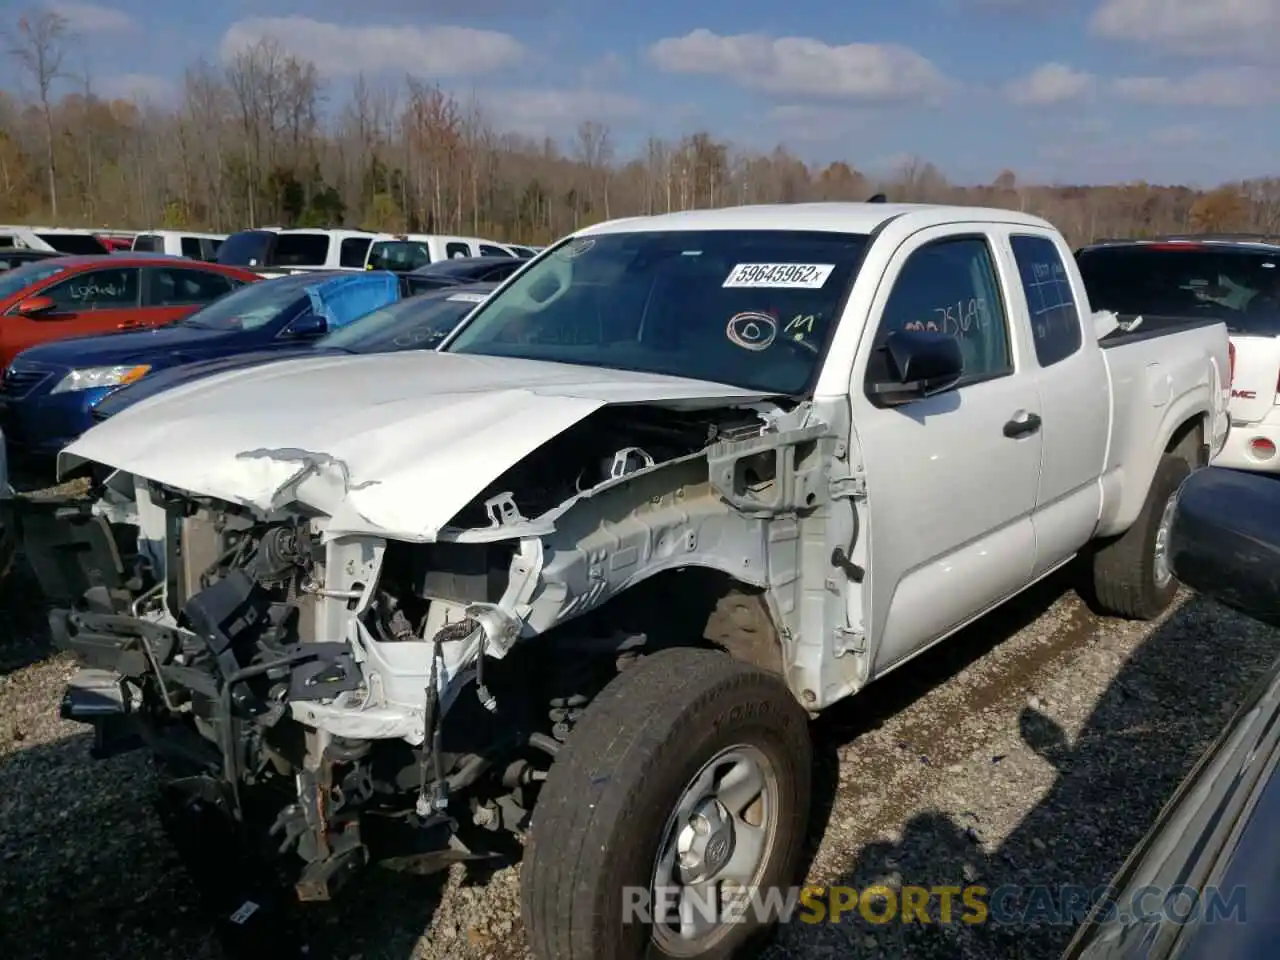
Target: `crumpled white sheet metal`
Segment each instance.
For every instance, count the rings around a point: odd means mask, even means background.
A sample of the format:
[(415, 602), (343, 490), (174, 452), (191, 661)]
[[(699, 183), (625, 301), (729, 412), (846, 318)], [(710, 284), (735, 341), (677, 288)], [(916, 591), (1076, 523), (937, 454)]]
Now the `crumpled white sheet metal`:
[(227, 372), (185, 384), (148, 399), (93, 427), (61, 453), (61, 470), (88, 459), (188, 492), (246, 504), (266, 514), (293, 501), (331, 516), (328, 535), (366, 533), (413, 541), (432, 541), (453, 516), (506, 469), (561, 432), (608, 404), (658, 404), (675, 407), (752, 402), (762, 395), (726, 385), (674, 377), (507, 358), (427, 352), (408, 352), (346, 357), (307, 357)]

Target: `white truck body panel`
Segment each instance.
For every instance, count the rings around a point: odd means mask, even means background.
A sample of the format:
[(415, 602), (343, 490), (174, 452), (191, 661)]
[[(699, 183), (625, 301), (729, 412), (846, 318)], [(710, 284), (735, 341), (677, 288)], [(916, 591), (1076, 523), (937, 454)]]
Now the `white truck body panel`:
[(560, 364), (416, 351), (287, 360), (263, 368), (235, 370), (188, 383), (142, 402), (96, 426), (63, 450), (62, 457), (100, 462), (188, 491), (273, 510), (278, 493), (314, 460), (314, 474), (296, 489), (297, 499), (331, 516), (330, 534), (375, 532), (413, 541), (432, 541), (451, 517), (505, 469), (537, 447), (605, 404), (710, 400), (747, 402), (760, 395), (721, 384)]

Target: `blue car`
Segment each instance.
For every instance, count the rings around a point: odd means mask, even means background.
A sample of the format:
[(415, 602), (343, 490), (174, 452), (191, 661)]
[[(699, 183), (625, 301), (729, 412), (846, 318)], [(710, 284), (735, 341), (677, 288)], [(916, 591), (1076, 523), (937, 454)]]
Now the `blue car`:
[(57, 341), (31, 347), (15, 356), (0, 384), (0, 425), (12, 452), (33, 457), (53, 455), (92, 425), (94, 408), (119, 388), (152, 378), (171, 368), (248, 353), (286, 351), (311, 344), (371, 311), (401, 298), (401, 279), (389, 271), (293, 275), (248, 285), (173, 323), (158, 328)]
[(314, 356), (321, 354), (394, 352), (411, 349), (434, 349), (475, 306), (483, 301), (498, 285), (494, 283), (477, 283), (449, 287), (410, 297), (372, 311), (346, 326), (308, 345), (299, 345), (287, 350), (263, 350), (192, 363), (164, 370), (113, 392), (95, 406), (91, 414), (95, 422), (104, 420), (141, 401), (174, 387), (221, 372), (255, 366), (299, 356)]

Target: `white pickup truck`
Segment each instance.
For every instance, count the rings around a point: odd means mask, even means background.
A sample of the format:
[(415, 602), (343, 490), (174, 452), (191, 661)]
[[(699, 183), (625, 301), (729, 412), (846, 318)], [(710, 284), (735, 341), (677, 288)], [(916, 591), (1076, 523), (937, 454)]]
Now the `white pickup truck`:
[[(1077, 557), (1090, 566), (1100, 605), (1119, 616), (1155, 618), (1176, 594), (1164, 547), (1170, 504), (1182, 480), (1219, 451), (1227, 430), (1228, 334), (1219, 322), (1126, 330), (1091, 310), (1069, 247), (1048, 222), (1011, 211), (874, 203), (765, 206), (681, 213), (594, 225), (547, 250), (473, 311), (439, 353), (303, 358), (215, 375), (143, 401), (86, 433), (62, 454), (65, 476), (84, 469), (98, 479), (92, 506), (63, 505), (23, 528), (47, 594), (68, 599), (52, 619), (57, 643), (83, 658), (63, 710), (108, 734), (134, 722), (171, 763), (173, 808), (221, 821), (289, 852), (300, 900), (323, 899), (358, 866), (412, 849), (435, 865), (501, 848), (497, 835), (524, 835), (524, 921), (538, 958), (723, 957), (770, 919), (753, 896), (793, 881), (807, 824), (811, 758), (807, 721)], [(206, 826), (177, 833), (196, 869), (224, 875), (233, 849)], [(228, 916), (269, 924), (263, 890), (247, 886), (225, 902)]]
[(1213, 465), (1258, 472), (1280, 473), (1280, 242), (1243, 238), (1187, 238), (1105, 241), (1078, 250), (1077, 260), (1093, 305), (1145, 323), (1176, 323), (1175, 318), (1222, 321), (1229, 331), (1231, 350), (1231, 399), (1229, 409), (1232, 431)]

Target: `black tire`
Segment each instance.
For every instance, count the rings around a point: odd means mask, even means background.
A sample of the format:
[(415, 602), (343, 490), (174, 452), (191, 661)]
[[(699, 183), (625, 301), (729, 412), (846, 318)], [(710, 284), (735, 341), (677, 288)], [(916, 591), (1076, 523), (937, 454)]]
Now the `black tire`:
[(1155, 566), (1156, 538), (1166, 506), (1192, 470), (1184, 458), (1166, 453), (1159, 462), (1141, 512), (1131, 527), (1119, 537), (1096, 549), (1092, 557), (1093, 590), (1096, 603), (1105, 613), (1137, 620), (1151, 620), (1163, 613), (1173, 601), (1179, 586), (1178, 581), (1172, 578), (1163, 586), (1157, 582)]
[[(807, 716), (779, 677), (710, 650), (670, 649), (645, 657), (615, 678), (587, 708), (550, 770), (535, 807), (523, 866), (522, 913), (531, 950), (541, 960), (625, 960), (669, 956), (642, 923), (623, 923), (623, 887), (650, 888), (663, 830), (686, 785), (722, 750), (742, 743), (759, 749), (776, 774), (778, 804), (773, 845), (759, 872), (759, 888), (786, 887), (797, 881), (809, 813), (812, 753)], [(722, 925), (723, 935), (701, 953), (680, 955), (686, 960), (730, 957), (767, 930), (749, 910), (745, 921)]]

